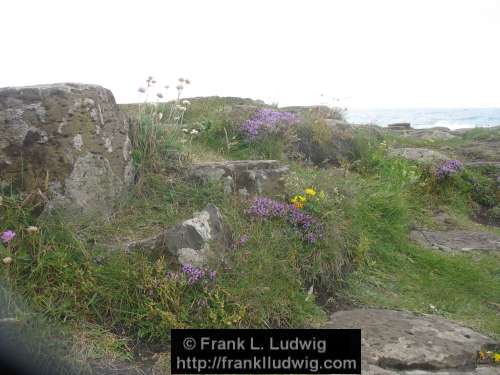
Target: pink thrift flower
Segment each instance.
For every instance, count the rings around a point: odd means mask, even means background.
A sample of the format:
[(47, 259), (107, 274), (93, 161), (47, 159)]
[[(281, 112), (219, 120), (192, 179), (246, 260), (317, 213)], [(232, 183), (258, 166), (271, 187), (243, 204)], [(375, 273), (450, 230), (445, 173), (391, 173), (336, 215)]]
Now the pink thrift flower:
[(5, 230), (0, 237), (1, 241), (5, 244), (9, 243), (16, 235), (16, 234), (14, 231), (10, 230)]

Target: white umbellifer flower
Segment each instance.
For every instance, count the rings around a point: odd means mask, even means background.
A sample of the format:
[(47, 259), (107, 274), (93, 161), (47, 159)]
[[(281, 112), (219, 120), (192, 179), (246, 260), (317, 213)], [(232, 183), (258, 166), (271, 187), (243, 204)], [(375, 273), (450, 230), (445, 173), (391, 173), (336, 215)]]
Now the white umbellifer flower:
[(38, 232), (39, 228), (35, 226), (28, 226), (30, 227), (26, 228), (26, 232), (29, 232), (27, 233), (32, 234)]
[(192, 129), (190, 133), (191, 134), (195, 135), (199, 133), (199, 131), (195, 129)]
[(188, 129), (184, 128), (181, 130), (185, 133), (188, 133), (190, 131)]
[(176, 105), (176, 109), (180, 111), (186, 111), (186, 107), (180, 105)]
[(163, 114), (161, 111), (158, 116), (159, 118), (159, 120), (161, 120), (163, 116)]
[(5, 257), (6, 258), (3, 258), (2, 262), (4, 263), (2, 264), (8, 265), (12, 263), (13, 259), (10, 257)]
[(182, 103), (183, 104), (187, 106), (191, 104), (189, 100), (183, 100)]

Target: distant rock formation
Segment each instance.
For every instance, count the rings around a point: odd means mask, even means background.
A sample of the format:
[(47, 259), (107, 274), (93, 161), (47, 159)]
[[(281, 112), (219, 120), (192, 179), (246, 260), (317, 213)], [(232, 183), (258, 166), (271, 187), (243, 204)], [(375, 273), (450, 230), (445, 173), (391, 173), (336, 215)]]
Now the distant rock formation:
[(66, 213), (72, 215), (96, 213), (106, 215), (110, 214), (114, 201), (132, 180), (131, 145), (128, 134), (128, 125), (125, 118), (118, 108), (112, 93), (101, 86), (69, 83), (21, 87), (9, 87), (0, 89), (0, 181), (4, 184), (11, 184), (20, 191), (28, 192), (38, 189), (46, 193), (49, 199), (46, 209), (61, 208)]

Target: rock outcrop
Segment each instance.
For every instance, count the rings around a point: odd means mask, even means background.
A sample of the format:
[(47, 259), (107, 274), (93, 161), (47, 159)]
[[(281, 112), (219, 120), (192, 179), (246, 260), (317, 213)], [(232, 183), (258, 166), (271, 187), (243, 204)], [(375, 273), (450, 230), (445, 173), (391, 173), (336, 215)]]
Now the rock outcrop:
[(163, 256), (172, 261), (171, 263), (183, 265), (188, 264), (198, 267), (205, 266), (212, 262), (223, 262), (225, 252), (231, 245), (232, 240), (231, 236), (231, 232), (220, 211), (214, 204), (209, 204), (201, 211), (194, 214), (193, 218), (186, 220), (180, 224), (162, 231), (156, 235), (149, 238), (138, 241), (128, 243), (125, 248), (129, 251), (134, 251), (141, 250), (156, 257)]
[(61, 208), (69, 215), (95, 213), (107, 215), (111, 212), (113, 203), (127, 185), (132, 181), (131, 146), (128, 134), (128, 125), (123, 115), (118, 108), (111, 92), (103, 87), (92, 85), (64, 83), (58, 84), (22, 87), (10, 87), (0, 89), (0, 180), (5, 184), (12, 184), (21, 191), (32, 191), (37, 188), (48, 193), (50, 201), (45, 209)]
[(391, 124), (388, 124), (387, 127), (390, 130), (394, 130), (399, 131), (403, 130), (404, 131), (413, 130), (410, 123), (395, 123)]
[(416, 230), (410, 233), (410, 239), (414, 242), (426, 248), (435, 249), (446, 251), (464, 251), (479, 250), (500, 251), (500, 236), (494, 234), (489, 232), (479, 232), (458, 230), (442, 231)]
[(423, 148), (393, 148), (388, 151), (388, 157), (398, 157), (402, 158), (422, 164), (427, 165), (438, 164), (450, 159), (446, 155), (434, 150)]
[(244, 195), (263, 194), (272, 196), (281, 194), (284, 190), (285, 178), (289, 171), (288, 167), (281, 165), (279, 161), (273, 160), (246, 160), (242, 161), (233, 161), (215, 162), (199, 163), (193, 165), (189, 175), (191, 179), (201, 182), (216, 181), (221, 181), (223, 182), (226, 193), (236, 192)]
[(363, 374), (384, 374), (391, 375), (400, 374), (413, 375), (436, 374), (499, 374), (499, 370), (492, 367), (476, 367), (476, 359), (478, 351), (495, 344), (494, 340), (470, 329), (444, 319), (432, 316), (427, 316), (401, 311), (374, 309), (355, 309), (346, 311), (340, 311), (333, 313), (326, 328), (360, 328), (362, 332), (362, 368)]

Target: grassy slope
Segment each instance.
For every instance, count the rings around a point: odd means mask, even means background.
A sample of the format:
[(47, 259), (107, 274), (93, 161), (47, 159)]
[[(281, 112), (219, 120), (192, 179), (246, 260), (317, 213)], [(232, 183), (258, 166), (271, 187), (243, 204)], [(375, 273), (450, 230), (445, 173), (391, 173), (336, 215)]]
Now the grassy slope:
[[(211, 104), (197, 103), (189, 118), (190, 126), (203, 131), (196, 138), (163, 127), (158, 129), (145, 119), (141, 142), (135, 142), (134, 159), (144, 169), (138, 185), (111, 220), (81, 223), (77, 228), (37, 219), (15, 198), (5, 194), (2, 209), (2, 228), (12, 228), (18, 232), (14, 265), (2, 268), (2, 276), (27, 298), (29, 307), (12, 302), (10, 311), (4, 313), (18, 316), (22, 321), (33, 321), (31, 310), (43, 321), (48, 320), (51, 327), (63, 322), (59, 335), (70, 343), (71, 350), (62, 354), (86, 364), (91, 361), (128, 361), (138, 344), (166, 344), (169, 337), (168, 328), (174, 326), (258, 327), (317, 326), (327, 318), (327, 310), (342, 300), (350, 303), (404, 309), (435, 314), (458, 320), (491, 335), (500, 336), (500, 255), (482, 253), (450, 255), (419, 248), (409, 243), (407, 237), (410, 226), (417, 224), (435, 225), (430, 217), (433, 206), (439, 206), (460, 218), (460, 225), (473, 226), (468, 219), (469, 195), (460, 184), (435, 190), (432, 182), (421, 170), (405, 162), (385, 160), (382, 147), (363, 140), (358, 145), (360, 160), (353, 166), (354, 172), (331, 167), (319, 168), (293, 162), (285, 196), (291, 196), (310, 186), (325, 191), (326, 197), (317, 214), (327, 226), (327, 240), (315, 246), (305, 245), (288, 225), (279, 221), (266, 222), (251, 220), (245, 212), (248, 203), (238, 198), (224, 195), (221, 186), (196, 186), (184, 183), (178, 174), (165, 170), (169, 165), (181, 170), (194, 160), (271, 157), (285, 160), (283, 140), (270, 137), (266, 142), (248, 146), (238, 139), (230, 121), (219, 113), (220, 101), (216, 101), (216, 111)], [(146, 237), (156, 230), (186, 218), (209, 202), (219, 205), (233, 228), (236, 237), (247, 234), (250, 240), (230, 256), (231, 262), (213, 285), (192, 287), (164, 279), (164, 262), (152, 260), (140, 254), (125, 255), (104, 251), (99, 244), (119, 244), (124, 240)], [(22, 229), (34, 223), (42, 229), (36, 236), (28, 236)], [(306, 295), (311, 284), (321, 307)], [(439, 147), (455, 147), (463, 141), (452, 141)], [(3, 257), (13, 250), (1, 249)], [(188, 155), (181, 162), (178, 154)]]

